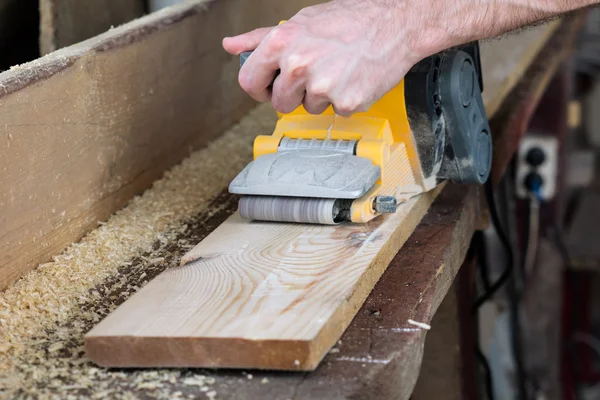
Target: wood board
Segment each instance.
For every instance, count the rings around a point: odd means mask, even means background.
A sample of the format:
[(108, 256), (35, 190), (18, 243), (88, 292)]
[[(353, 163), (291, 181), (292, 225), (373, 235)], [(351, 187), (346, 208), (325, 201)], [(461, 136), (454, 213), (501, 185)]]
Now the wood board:
[(145, 11), (145, 0), (39, 0), (40, 20), (40, 53), (44, 55), (64, 47), (72, 45), (100, 34), (108, 30), (112, 27), (120, 25), (142, 16)]
[(303, 0), (280, 2), (273, 0), (221, 0), (216, 2), (193, 1), (148, 15), (83, 42), (56, 51), (44, 57), (0, 74), (0, 290), (79, 239), (146, 189), (169, 168), (234, 124), (256, 104), (236, 83), (240, 60), (223, 51), (221, 37), (249, 30), (257, 25), (273, 24), (315, 1)]
[[(435, 191), (424, 195), (401, 207), (400, 212), (364, 226), (317, 227), (281, 224), (247, 223), (235, 214), (211, 234), (184, 258), (182, 267), (165, 272), (135, 295), (86, 335), (86, 349), (89, 357), (100, 365), (124, 367), (153, 366), (195, 366), (297, 370), (313, 370), (343, 332), (391, 260), (408, 238), (439, 191)], [(513, 58), (513, 73), (518, 78), (533, 58), (529, 52), (534, 48), (539, 50), (556, 27), (551, 25), (543, 27), (528, 46), (521, 47), (520, 57)], [(491, 75), (485, 73), (486, 87), (504, 88), (489, 81)], [(493, 93), (487, 95), (487, 104), (493, 105), (497, 100)], [(493, 54), (502, 50), (503, 40), (489, 43), (498, 47)], [(501, 89), (498, 96), (508, 93)]]
[(286, 370), (312, 370), (341, 335), (391, 260), (413, 231), (438, 193), (439, 189), (403, 204), (396, 214), (385, 216), (365, 225), (323, 226), (277, 223), (249, 223), (234, 214), (181, 260), (186, 265), (167, 271), (151, 282), (89, 333), (86, 344), (88, 356), (100, 365), (125, 367), (138, 366), (194, 366), (281, 369)]

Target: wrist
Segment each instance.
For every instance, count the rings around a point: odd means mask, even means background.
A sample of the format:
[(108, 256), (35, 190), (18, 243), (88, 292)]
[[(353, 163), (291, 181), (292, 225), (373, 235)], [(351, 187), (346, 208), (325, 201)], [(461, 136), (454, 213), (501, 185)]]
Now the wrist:
[(481, 39), (480, 35), (488, 32), (494, 28), (490, 26), (495, 19), (495, 15), (498, 11), (497, 1), (477, 0), (456, 0), (445, 2), (441, 7), (436, 0), (387, 0), (388, 4), (393, 1), (393, 17), (397, 34), (410, 49), (410, 61), (416, 63), (425, 58), (449, 48), (476, 40)]

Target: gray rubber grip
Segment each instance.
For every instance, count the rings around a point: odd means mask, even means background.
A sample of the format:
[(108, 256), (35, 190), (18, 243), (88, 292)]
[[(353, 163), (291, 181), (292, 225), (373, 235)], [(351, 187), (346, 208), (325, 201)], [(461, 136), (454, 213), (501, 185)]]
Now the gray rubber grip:
[(248, 51), (250, 52), (244, 52), (240, 54), (240, 68), (242, 67), (247, 60), (248, 58), (252, 53), (252, 51)]
[[(247, 51), (249, 52), (244, 52), (240, 54), (240, 68), (241, 68), (253, 52), (251, 51)], [(277, 70), (272, 82), (271, 81), (271, 85), (268, 87), (272, 88), (273, 83), (277, 77), (280, 73), (280, 70)]]

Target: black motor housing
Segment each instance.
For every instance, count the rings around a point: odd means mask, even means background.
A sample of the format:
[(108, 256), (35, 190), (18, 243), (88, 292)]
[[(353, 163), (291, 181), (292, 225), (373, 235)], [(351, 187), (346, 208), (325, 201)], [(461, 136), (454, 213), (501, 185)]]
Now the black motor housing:
[(448, 50), (424, 59), (413, 67), (405, 77), (405, 97), (409, 123), (415, 139), (423, 172), (426, 178), (432, 176), (457, 183), (480, 184), (488, 180), (491, 168), (492, 144), (490, 130), (482, 97), (482, 80), (478, 41), (470, 44)]

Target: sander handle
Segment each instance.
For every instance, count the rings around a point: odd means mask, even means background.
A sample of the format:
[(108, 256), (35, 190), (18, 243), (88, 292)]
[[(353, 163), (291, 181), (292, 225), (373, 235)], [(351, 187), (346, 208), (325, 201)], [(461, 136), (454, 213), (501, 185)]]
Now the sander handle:
[[(239, 57), (240, 57), (240, 68), (241, 68), (251, 55), (254, 51), (249, 51), (245, 52), (242, 52)], [(270, 91), (271, 90), (275, 80), (279, 75), (281, 71), (282, 70), (278, 69), (275, 74), (271, 83), (269, 86)]]

